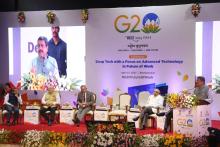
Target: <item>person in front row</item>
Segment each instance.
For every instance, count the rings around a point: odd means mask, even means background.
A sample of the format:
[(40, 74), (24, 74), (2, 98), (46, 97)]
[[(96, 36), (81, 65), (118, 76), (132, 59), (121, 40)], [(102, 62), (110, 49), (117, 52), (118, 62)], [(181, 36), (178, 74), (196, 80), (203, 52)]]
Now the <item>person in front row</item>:
[(139, 118), (140, 116), (140, 130), (141, 130), (145, 129), (145, 125), (148, 119), (149, 115), (156, 113), (157, 113), (157, 108), (163, 107), (163, 103), (164, 99), (160, 94), (160, 90), (159, 89), (155, 89), (154, 92), (154, 94), (149, 96), (148, 101), (145, 107), (143, 107), (139, 116), (132, 119), (135, 121), (137, 121)]
[(15, 125), (15, 124), (18, 120), (19, 112), (19, 105), (23, 104), (22, 103), (22, 101), (21, 97), (18, 92), (18, 89), (14, 88), (10, 90), (10, 92), (6, 94), (4, 101), (5, 109), (8, 111), (7, 116), (7, 125), (11, 125), (10, 124), (11, 115), (13, 114), (13, 119), (12, 124)]
[(40, 113), (45, 119), (48, 123), (49, 126), (51, 126), (54, 120), (55, 116), (55, 111), (56, 111), (58, 106), (60, 103), (60, 97), (59, 92), (55, 91), (55, 88), (51, 86), (52, 87), (48, 87), (48, 90), (44, 95), (41, 101), (42, 105), (43, 105), (40, 111)]
[(77, 112), (75, 116), (75, 119), (73, 120), (75, 124), (79, 125), (80, 121), (84, 118), (85, 114), (91, 110), (93, 105), (94, 105), (95, 102), (94, 97), (94, 93), (91, 92), (87, 90), (87, 89), (86, 85), (81, 85), (80, 89), (82, 90), (78, 93), (77, 102), (79, 106), (79, 110)]

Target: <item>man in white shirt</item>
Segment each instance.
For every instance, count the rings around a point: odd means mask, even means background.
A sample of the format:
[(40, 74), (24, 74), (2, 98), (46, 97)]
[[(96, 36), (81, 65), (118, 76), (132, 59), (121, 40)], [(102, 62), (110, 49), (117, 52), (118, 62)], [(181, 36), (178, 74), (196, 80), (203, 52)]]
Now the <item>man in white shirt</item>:
[(56, 92), (54, 87), (49, 87), (47, 92), (44, 95), (41, 101), (42, 105), (43, 105), (40, 111), (41, 114), (45, 119), (48, 123), (49, 127), (53, 123), (55, 115), (55, 111), (57, 110), (58, 105), (60, 105), (60, 96), (58, 91), (57, 90)]
[(157, 113), (157, 108), (163, 107), (163, 103), (164, 99), (160, 94), (160, 90), (159, 89), (155, 89), (154, 92), (154, 94), (149, 96), (148, 101), (145, 107), (143, 107), (141, 113), (139, 114), (141, 115), (132, 119), (135, 121), (137, 121), (140, 116), (140, 131), (141, 130), (145, 129), (145, 125), (149, 116), (150, 115), (156, 113)]

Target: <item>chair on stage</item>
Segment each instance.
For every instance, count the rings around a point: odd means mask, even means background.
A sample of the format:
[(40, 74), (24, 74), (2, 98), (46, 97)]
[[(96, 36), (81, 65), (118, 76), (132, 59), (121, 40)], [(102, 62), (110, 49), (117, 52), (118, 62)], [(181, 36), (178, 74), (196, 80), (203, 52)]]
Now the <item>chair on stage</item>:
[[(146, 106), (147, 102), (148, 104), (150, 93), (147, 91), (142, 91), (138, 93), (138, 105), (135, 106), (135, 108), (130, 108), (129, 113), (130, 114), (136, 114), (131, 116), (134, 118), (135, 117), (140, 114), (143, 107)], [(151, 114), (148, 118), (148, 120), (146, 126), (154, 128), (157, 128), (157, 124), (158, 116), (155, 114)], [(158, 113), (164, 110), (164, 108), (157, 108), (157, 113)], [(128, 120), (132, 120), (133, 122), (132, 118), (130, 119)], [(159, 120), (161, 121), (160, 117)]]
[[(136, 104), (134, 108), (130, 108), (128, 114), (129, 114), (128, 118), (130, 119), (128, 120), (133, 122), (133, 118), (134, 118), (140, 115), (142, 108), (143, 107), (146, 105), (149, 99), (148, 99), (150, 95), (151, 94), (147, 91), (142, 91), (138, 93), (138, 102), (137, 106)], [(139, 127), (139, 121), (138, 119), (136, 126), (138, 129)]]
[(94, 112), (96, 108), (96, 101), (97, 97), (95, 93), (94, 95), (93, 93), (94, 103), (92, 106), (92, 110), (91, 110), (88, 112), (87, 113), (84, 118), (85, 118), (85, 121), (90, 120), (94, 120)]
[(119, 109), (119, 96), (124, 93), (119, 89), (117, 89), (114, 94), (113, 97), (112, 105), (109, 106), (112, 107), (109, 109), (113, 109), (112, 108), (115, 109)]
[(130, 110), (128, 111), (133, 112), (139, 112), (140, 113), (141, 112), (141, 108), (145, 106), (147, 103), (149, 99), (148, 99), (150, 95), (151, 94), (147, 91), (142, 91), (138, 93), (138, 104), (134, 107), (136, 108), (130, 108)]
[[(93, 94), (94, 102), (93, 106), (92, 104), (92, 109), (89, 111), (87, 113), (84, 117), (85, 122), (86, 121), (90, 120), (94, 120), (94, 112), (96, 108), (96, 101), (97, 97), (96, 94)], [(76, 106), (74, 113), (74, 119), (75, 117), (75, 116), (78, 110), (79, 110), (79, 106), (77, 103)]]
[[(8, 112), (5, 108), (5, 105), (3, 105), (2, 110), (2, 123), (5, 124), (7, 123), (7, 119), (6, 119)], [(22, 106), (23, 105), (19, 105), (19, 114), (18, 119), (16, 123), (19, 124), (23, 123), (22, 122), (23, 114), (22, 108), (21, 110)], [(13, 114), (12, 115), (13, 117)]]
[[(61, 122), (59, 121), (60, 115), (60, 105), (55, 106), (57, 107), (57, 110), (55, 112), (54, 123), (59, 124)], [(44, 112), (48, 115), (50, 115), (50, 111), (48, 111)]]
[(112, 121), (113, 116), (115, 119), (115, 117), (119, 118), (116, 120), (121, 121), (127, 121), (127, 113), (130, 107), (131, 95), (130, 95), (127, 93), (122, 93), (124, 94), (120, 94), (119, 97), (119, 109), (117, 110), (111, 110), (109, 113), (109, 120)]

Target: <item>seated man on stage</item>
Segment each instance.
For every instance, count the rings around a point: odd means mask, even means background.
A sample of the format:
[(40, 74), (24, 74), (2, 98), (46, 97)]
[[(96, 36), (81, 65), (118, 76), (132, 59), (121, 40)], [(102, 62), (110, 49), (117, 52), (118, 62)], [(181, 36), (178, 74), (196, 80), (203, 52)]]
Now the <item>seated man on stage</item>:
[(59, 92), (55, 91), (55, 87), (51, 86), (50, 87), (49, 85), (48, 90), (44, 95), (41, 101), (42, 105), (43, 105), (40, 111), (40, 113), (45, 119), (47, 121), (49, 126), (51, 126), (51, 125), (54, 120), (55, 116), (55, 112), (57, 109), (58, 105), (60, 105), (60, 97)]
[(157, 116), (165, 116), (165, 119), (164, 128), (163, 132), (165, 133), (169, 132), (168, 131), (169, 126), (171, 129), (171, 120), (173, 117), (173, 109), (171, 108), (166, 112), (156, 113)]
[(157, 108), (163, 107), (163, 103), (164, 99), (160, 94), (160, 90), (159, 89), (155, 89), (154, 92), (154, 94), (149, 96), (149, 99), (145, 107), (143, 107), (141, 113), (139, 114), (141, 115), (132, 119), (135, 121), (137, 121), (140, 116), (140, 131), (141, 130), (145, 129), (145, 125), (149, 116), (150, 115), (156, 113), (157, 113)]
[(79, 109), (76, 114), (75, 117), (75, 119), (73, 120), (75, 124), (79, 125), (80, 121), (84, 118), (85, 114), (91, 110), (93, 105), (94, 105), (95, 101), (94, 98), (94, 94), (92, 92), (88, 91), (87, 92), (87, 88), (86, 85), (83, 85), (79, 88), (82, 90), (78, 93), (77, 102), (79, 106)]
[(8, 93), (7, 93), (4, 100), (5, 110), (7, 110), (8, 114), (7, 112), (7, 125), (11, 125), (10, 124), (11, 115), (13, 114), (13, 119), (12, 123), (14, 126), (16, 121), (17, 122), (19, 114), (19, 105), (23, 104), (22, 103), (22, 101), (21, 97), (18, 92), (18, 89), (14, 88)]

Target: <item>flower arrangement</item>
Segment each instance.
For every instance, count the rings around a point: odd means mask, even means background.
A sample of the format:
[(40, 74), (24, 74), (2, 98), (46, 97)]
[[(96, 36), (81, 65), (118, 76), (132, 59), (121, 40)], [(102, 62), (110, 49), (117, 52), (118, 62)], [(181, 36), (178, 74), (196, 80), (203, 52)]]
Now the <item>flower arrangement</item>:
[(49, 11), (46, 16), (47, 16), (48, 22), (51, 24), (53, 24), (55, 20), (56, 16), (56, 14), (51, 11)]
[(155, 134), (157, 135), (144, 135), (141, 140), (140, 146), (159, 146), (159, 140), (163, 140), (162, 139), (164, 136), (160, 134)]
[(44, 87), (46, 91), (48, 88), (52, 88), (56, 89), (59, 84), (58, 85), (58, 80), (54, 77), (52, 77), (46, 80), (48, 81), (45, 82), (45, 86)]
[(168, 105), (172, 108), (192, 108), (192, 107), (197, 105), (197, 99), (195, 95), (184, 94), (183, 92), (183, 94), (171, 93), (170, 95), (169, 93), (166, 101)]
[(123, 123), (101, 123), (97, 122), (95, 123), (91, 122), (87, 122), (88, 130), (90, 132), (97, 133), (95, 132), (100, 132), (104, 133), (105, 132), (118, 134), (119, 133), (134, 133), (135, 131), (135, 124), (131, 122)]
[(78, 146), (80, 147), (85, 145), (92, 144), (93, 140), (92, 137), (93, 139), (93, 135), (86, 133), (68, 133), (66, 139), (66, 144), (74, 147), (78, 147)]
[(195, 95), (180, 95), (180, 99), (181, 103), (180, 104), (180, 108), (192, 108), (192, 107), (197, 105), (197, 100)]
[(196, 137), (187, 137), (181, 134), (170, 134), (162, 135), (164, 134), (144, 135), (145, 136), (127, 133), (119, 133), (117, 134), (104, 132), (104, 133), (100, 132), (80, 133), (62, 133), (45, 131), (29, 130), (25, 132), (17, 132), (9, 131), (2, 129), (0, 132), (0, 144), (11, 144), (9, 143), (19, 144), (19, 142), (21, 146), (27, 147), (32, 146), (32, 147), (39, 146), (39, 147), (44, 146), (57, 146), (61, 147), (66, 146), (72, 146), (76, 147), (87, 146), (93, 146), (104, 147), (111, 146), (116, 147), (120, 146), (122, 147), (126, 146), (128, 147), (135, 146), (133, 147), (146, 146), (154, 146), (169, 147), (176, 146), (174, 147), (185, 146), (202, 146), (200, 145), (207, 146), (208, 144), (206, 136)]
[(195, 18), (196, 17), (199, 15), (201, 7), (200, 7), (199, 3), (196, 3), (192, 5), (191, 10), (192, 16), (193, 14)]
[(44, 76), (40, 74), (37, 75), (31, 72), (27, 74), (25, 74), (23, 75), (21, 81), (21, 88), (27, 90), (27, 89), (32, 90), (44, 90), (45, 88), (45, 83), (47, 80), (48, 79)]
[(19, 133), (16, 133), (12, 131), (8, 130), (5, 130), (4, 128), (0, 130), (0, 144), (11, 144), (20, 143), (21, 138), (24, 138), (24, 134), (23, 132)]
[(179, 134), (174, 133), (173, 135), (164, 135), (164, 137), (160, 138), (159, 141), (159, 146), (164, 147), (175, 147), (186, 146), (190, 146), (191, 142), (191, 138), (189, 137), (187, 137), (183, 136), (185, 135)]
[(118, 147), (118, 146), (133, 147), (139, 147), (142, 139), (142, 137), (135, 134), (125, 133), (119, 133), (118, 135), (114, 136), (113, 141), (113, 146)]
[(18, 22), (20, 23), (24, 23), (25, 21), (25, 16), (24, 12), (19, 12), (17, 16)]
[(94, 137), (93, 144), (90, 146), (104, 147), (111, 146), (113, 142), (113, 138), (114, 134), (113, 133), (109, 133), (105, 132), (105, 133), (98, 132)]
[(217, 93), (220, 93), (220, 76), (218, 75), (216, 75), (214, 79), (214, 81), (215, 81), (213, 90)]
[(11, 132), (7, 130), (3, 129), (1, 129), (0, 132), (0, 143), (7, 143), (10, 138), (10, 134)]
[(56, 79), (56, 78), (52, 76), (48, 77), (48, 78), (40, 74), (34, 74), (33, 72), (29, 72), (31, 73), (24, 74), (20, 82), (21, 84), (21, 88), (27, 90), (47, 90), (48, 86), (49, 87), (59, 88), (59, 90), (67, 90), (71, 91), (77, 89), (81, 81), (82, 80), (77, 80), (76, 78), (72, 78), (62, 77), (60, 79)]
[(191, 146), (194, 147), (200, 147), (202, 145), (204, 147), (208, 147), (209, 145), (208, 146), (208, 141), (207, 136), (201, 136), (199, 137), (193, 137), (191, 141)]
[(63, 76), (59, 79), (58, 83), (59, 81), (59, 86), (60, 90), (70, 90), (68, 91), (75, 90), (79, 85), (81, 81), (82, 83), (82, 80), (79, 80), (75, 78), (68, 78), (64, 76)]
[(82, 9), (81, 12), (81, 19), (83, 23), (86, 23), (89, 17), (89, 13), (88, 9)]
[(26, 133), (24, 135), (23, 141), (22, 139), (21, 142), (22, 146), (27, 147), (31, 146), (34, 147), (38, 147), (39, 145), (39, 147), (43, 146), (42, 141), (44, 140), (42, 140), (44, 136), (44, 132), (42, 131), (32, 130), (28, 130), (30, 131), (26, 131)]
[(47, 131), (43, 134), (45, 135), (41, 138), (43, 139), (42, 141), (44, 146), (56, 146), (63, 147), (67, 144), (66, 143), (67, 134), (65, 133), (51, 132)]
[(168, 94), (166, 101), (167, 104), (172, 108), (177, 108), (179, 105), (179, 94), (175, 93), (170, 93), (172, 94)]

